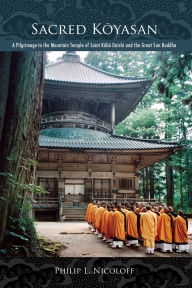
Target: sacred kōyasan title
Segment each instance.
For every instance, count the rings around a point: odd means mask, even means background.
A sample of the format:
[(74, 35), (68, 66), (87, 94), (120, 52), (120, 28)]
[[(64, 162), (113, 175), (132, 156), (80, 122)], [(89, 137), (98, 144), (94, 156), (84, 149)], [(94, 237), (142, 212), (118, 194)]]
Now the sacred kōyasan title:
[[(95, 35), (109, 35), (113, 34), (124, 35), (149, 35), (151, 34), (156, 35), (158, 30), (158, 26), (156, 25), (138, 25), (134, 24), (130, 25), (115, 24), (105, 23), (107, 24), (97, 23), (93, 23), (92, 28), (92, 34)], [(67, 25), (61, 24), (60, 25), (54, 24), (50, 25), (34, 23), (32, 25), (32, 35), (63, 35), (61, 34), (68, 35), (82, 35), (86, 34), (87, 30), (88, 30), (86, 26), (82, 24), (75, 25), (71, 24)]]

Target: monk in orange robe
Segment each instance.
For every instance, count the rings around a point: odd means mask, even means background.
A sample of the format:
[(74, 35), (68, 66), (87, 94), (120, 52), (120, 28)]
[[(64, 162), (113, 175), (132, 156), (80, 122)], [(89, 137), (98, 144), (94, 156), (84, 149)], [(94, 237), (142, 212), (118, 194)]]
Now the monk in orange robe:
[(178, 212), (178, 216), (174, 219), (173, 224), (173, 236), (174, 242), (176, 246), (176, 252), (187, 252), (189, 251), (188, 238), (188, 221), (186, 215), (185, 217), (182, 210), (179, 210)]
[(141, 213), (142, 212), (141, 205), (139, 204), (137, 204), (135, 210), (136, 212)]
[(127, 242), (126, 246), (137, 245), (135, 246), (139, 247), (138, 238), (139, 240), (140, 223), (140, 219), (141, 215), (135, 211), (133, 206), (131, 206), (130, 209), (131, 211), (128, 212), (126, 216), (127, 224), (127, 236), (128, 244)]
[(127, 215), (130, 211), (130, 207), (128, 203), (125, 204), (125, 209), (123, 211), (126, 215), (127, 218)]
[(151, 205), (151, 211), (154, 211), (155, 204), (153, 203), (151, 203), (150, 207)]
[(146, 213), (143, 213), (141, 216), (140, 224), (141, 234), (144, 240), (144, 245), (146, 248), (146, 253), (149, 254), (154, 254), (155, 240), (157, 233), (157, 219), (155, 215), (151, 210), (151, 208), (152, 207), (148, 206), (146, 208)]
[(122, 248), (123, 246), (123, 241), (125, 241), (126, 227), (126, 217), (125, 213), (121, 210), (121, 205), (117, 205), (117, 207), (115, 207), (119, 210), (115, 211), (113, 218), (114, 232), (114, 234), (113, 243), (111, 247), (111, 248), (115, 248), (117, 247)]
[(174, 220), (177, 216), (176, 212), (175, 214), (172, 206), (169, 206), (169, 214), (171, 215), (173, 222)]
[(165, 205), (164, 210), (166, 212), (162, 213), (159, 217), (158, 226), (158, 238), (162, 244), (162, 248), (161, 246), (162, 252), (164, 252), (168, 251), (172, 252), (172, 231), (173, 221), (171, 215), (169, 214), (169, 210)]
[(98, 235), (100, 234), (101, 230), (101, 221), (102, 215), (105, 210), (105, 205), (103, 202), (102, 204), (97, 210), (95, 213), (95, 226), (96, 230), (95, 234)]
[[(165, 206), (163, 203), (162, 206), (158, 207), (160, 208), (160, 214), (166, 213), (165, 212), (164, 208)], [(167, 207), (166, 206), (166, 208), (167, 208)]]
[(110, 208), (111, 211), (109, 213), (106, 218), (106, 222), (105, 233), (106, 242), (111, 242), (111, 239), (112, 241), (114, 235), (113, 234), (113, 219), (115, 211), (114, 209), (114, 205), (111, 205)]
[(91, 204), (90, 202), (87, 208), (86, 215), (86, 220), (88, 223), (90, 229), (91, 227), (91, 225), (89, 221), (89, 217), (90, 209), (93, 205), (93, 201), (94, 202), (92, 199)]
[(103, 212), (101, 222), (101, 232), (103, 240), (104, 241), (106, 240), (105, 233), (107, 222), (107, 217), (110, 211), (110, 206), (108, 203), (106, 211)]
[(118, 211), (118, 207), (117, 209), (118, 206), (118, 203), (116, 202), (114, 202), (114, 210), (117, 211)]
[(147, 213), (146, 212), (146, 206), (143, 206), (142, 208), (142, 212), (141, 210), (140, 215)]
[[(162, 245), (158, 236), (158, 233), (155, 239), (155, 249), (157, 249), (157, 250), (162, 248)], [(159, 210), (157, 206), (156, 205), (153, 209), (153, 212), (157, 219), (157, 228), (158, 226), (159, 217), (160, 215)]]
[(95, 212), (98, 208), (98, 205), (97, 207), (96, 202), (93, 202), (93, 204), (95, 205), (91, 206), (89, 214), (89, 218), (88, 219), (92, 226), (91, 232), (95, 232)]

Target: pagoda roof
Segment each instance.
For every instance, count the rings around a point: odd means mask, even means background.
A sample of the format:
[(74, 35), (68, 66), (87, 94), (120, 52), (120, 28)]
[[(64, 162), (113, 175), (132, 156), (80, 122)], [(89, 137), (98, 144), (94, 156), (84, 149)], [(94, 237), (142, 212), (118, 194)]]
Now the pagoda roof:
[(45, 129), (41, 130), (39, 142), (40, 147), (57, 148), (83, 149), (116, 150), (142, 150), (165, 149), (173, 149), (179, 147), (179, 142), (168, 142), (156, 140), (148, 140), (140, 139), (129, 137), (125, 137), (113, 135), (98, 131), (90, 129), (78, 128), (71, 128), (67, 127), (65, 128), (55, 128)]
[(110, 85), (129, 84), (141, 82), (149, 82), (149, 79), (134, 77), (129, 77), (116, 75), (99, 69), (84, 63), (80, 61), (80, 57), (73, 52), (66, 52), (62, 61), (47, 65), (45, 71), (45, 79), (47, 80), (65, 83), (80, 84), (87, 84), (106, 85)]

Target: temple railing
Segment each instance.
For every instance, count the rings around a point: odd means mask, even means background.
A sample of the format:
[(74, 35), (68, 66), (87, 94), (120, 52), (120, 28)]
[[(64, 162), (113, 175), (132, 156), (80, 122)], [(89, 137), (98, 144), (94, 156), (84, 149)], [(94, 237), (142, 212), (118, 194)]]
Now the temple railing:
[(138, 203), (143, 203), (148, 202), (146, 203), (155, 202), (159, 202), (158, 199), (149, 199), (133, 198), (116, 198), (118, 199), (110, 198), (92, 198), (97, 201), (112, 202), (116, 202), (114, 201), (119, 202), (129, 202), (129, 201), (133, 203), (140, 202)]
[(41, 121), (41, 125), (49, 124), (71, 122), (84, 124), (91, 125), (97, 125), (106, 128), (107, 130), (111, 130), (111, 125), (108, 123), (97, 118), (96, 118), (82, 114), (75, 114), (68, 113), (70, 114), (65, 113), (67, 114), (58, 115), (54, 115), (44, 116)]
[(36, 198), (34, 199), (33, 208), (58, 208), (59, 204), (59, 198)]

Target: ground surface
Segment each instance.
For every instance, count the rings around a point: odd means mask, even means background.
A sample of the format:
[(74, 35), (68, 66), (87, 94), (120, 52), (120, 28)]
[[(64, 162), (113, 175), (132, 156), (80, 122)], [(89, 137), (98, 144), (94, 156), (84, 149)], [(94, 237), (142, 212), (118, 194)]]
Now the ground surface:
[[(36, 222), (35, 225), (38, 236), (43, 236), (55, 241), (59, 242), (63, 244), (67, 247), (61, 252), (61, 256), (68, 257), (142, 257), (146, 256), (145, 249), (142, 245), (138, 248), (135, 247), (129, 248), (125, 246), (121, 249), (114, 249), (110, 248), (108, 244), (101, 240), (89, 230), (87, 223), (84, 221), (79, 222), (67, 222), (63, 223), (59, 222)], [(152, 255), (149, 257), (192, 257), (192, 237), (189, 236), (190, 252), (188, 253), (167, 253), (155, 252), (153, 256)], [(189, 221), (189, 235), (192, 233), (192, 221)]]

